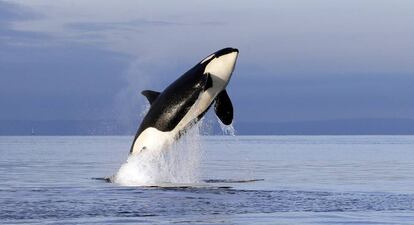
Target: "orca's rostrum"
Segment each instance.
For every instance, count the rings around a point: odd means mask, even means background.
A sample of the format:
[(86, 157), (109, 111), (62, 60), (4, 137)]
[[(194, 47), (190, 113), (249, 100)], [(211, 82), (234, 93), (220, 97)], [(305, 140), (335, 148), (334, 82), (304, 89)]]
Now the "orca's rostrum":
[(224, 48), (208, 56), (172, 83), (162, 92), (147, 90), (142, 91), (142, 95), (146, 96), (151, 105), (149, 111), (145, 116), (136, 134), (130, 150), (131, 154), (139, 153), (144, 150), (159, 149), (164, 147), (180, 137), (183, 133), (187, 129), (193, 125), (205, 114), (212, 104), (214, 104), (214, 109), (219, 119), (226, 125), (231, 124), (233, 119), (233, 107), (230, 99), (225, 89), (231, 77), (239, 53), (237, 49), (233, 48)]

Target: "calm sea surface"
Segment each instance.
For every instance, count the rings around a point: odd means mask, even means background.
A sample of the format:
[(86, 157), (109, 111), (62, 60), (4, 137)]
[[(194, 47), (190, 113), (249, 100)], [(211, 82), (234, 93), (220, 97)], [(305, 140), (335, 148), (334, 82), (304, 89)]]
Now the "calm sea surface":
[(132, 137), (0, 137), (0, 224), (215, 224), (414, 224), (414, 136), (266, 136), (202, 137), (201, 179), (207, 181), (193, 185), (171, 185), (163, 187), (124, 187), (98, 179), (113, 175), (126, 160)]

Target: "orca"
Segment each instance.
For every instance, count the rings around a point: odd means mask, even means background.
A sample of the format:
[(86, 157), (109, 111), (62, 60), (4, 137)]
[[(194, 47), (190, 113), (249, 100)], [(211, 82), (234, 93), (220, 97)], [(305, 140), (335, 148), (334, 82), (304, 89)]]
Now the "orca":
[(199, 121), (212, 105), (214, 102), (214, 109), (217, 116), (225, 125), (231, 125), (233, 118), (233, 108), (232, 103), (227, 93), (226, 89), (235, 67), (239, 52), (236, 48), (224, 48), (206, 57), (172, 83), (161, 92), (149, 90), (145, 90), (141, 92), (148, 100), (150, 104), (149, 110), (143, 119), (141, 124), (138, 129), (130, 149), (130, 154), (135, 154), (143, 151), (147, 149), (160, 149), (165, 147), (181, 137), (185, 132), (189, 128)]

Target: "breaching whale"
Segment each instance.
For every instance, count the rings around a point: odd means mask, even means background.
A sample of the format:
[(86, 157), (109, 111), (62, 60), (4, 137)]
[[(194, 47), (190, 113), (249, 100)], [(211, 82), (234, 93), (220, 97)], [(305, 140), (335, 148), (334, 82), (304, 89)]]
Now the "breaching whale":
[(141, 92), (149, 101), (150, 107), (141, 124), (138, 129), (130, 149), (130, 154), (135, 154), (147, 149), (150, 150), (164, 148), (176, 140), (190, 127), (200, 120), (214, 102), (214, 109), (216, 114), (223, 124), (228, 125), (232, 123), (233, 117), (233, 107), (230, 99), (225, 89), (231, 77), (235, 66), (239, 51), (234, 48), (224, 48), (208, 56), (169, 85), (164, 91), (160, 92), (149, 90), (145, 90)]

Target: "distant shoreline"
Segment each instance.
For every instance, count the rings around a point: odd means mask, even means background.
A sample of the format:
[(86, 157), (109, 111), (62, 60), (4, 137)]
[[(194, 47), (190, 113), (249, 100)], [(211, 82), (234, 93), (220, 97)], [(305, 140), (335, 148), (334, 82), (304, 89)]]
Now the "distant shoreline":
[[(241, 122), (235, 121), (234, 126), (236, 131), (236, 135), (242, 136), (243, 135), (414, 135), (414, 119), (345, 119), (314, 121), (278, 122)], [(32, 120), (0, 120), (0, 136), (131, 136), (135, 134), (138, 125), (138, 121), (126, 123), (115, 120), (40, 120), (36, 121)], [(201, 131), (202, 135), (210, 136), (224, 134), (214, 120), (214, 123), (208, 123)]]

